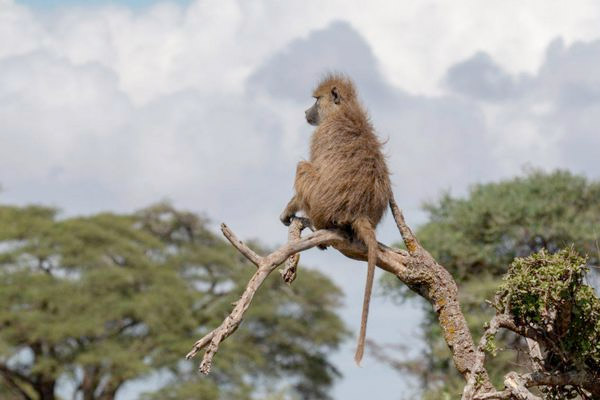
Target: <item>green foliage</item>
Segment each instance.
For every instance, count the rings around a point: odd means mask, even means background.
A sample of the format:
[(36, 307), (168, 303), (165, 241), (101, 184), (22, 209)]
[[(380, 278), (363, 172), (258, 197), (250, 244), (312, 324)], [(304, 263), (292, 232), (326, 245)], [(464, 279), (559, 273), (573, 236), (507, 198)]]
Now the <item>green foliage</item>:
[(486, 340), (484, 350), (488, 353), (489, 353), (494, 357), (496, 357), (498, 353), (498, 348), (496, 344), (495, 339), (493, 336), (489, 336)]
[[(579, 254), (587, 254), (589, 265), (599, 265), (600, 217), (600, 184), (562, 170), (549, 173), (533, 170), (520, 177), (498, 182), (474, 185), (465, 198), (458, 198), (445, 193), (439, 200), (424, 205), (429, 217), (428, 222), (417, 230), (417, 236), (425, 248), (450, 271), (459, 284), (461, 306), (475, 340), (479, 340), (484, 323), (493, 316), (494, 310), (485, 303), (484, 299), (492, 299), (509, 265), (515, 257), (525, 257), (544, 249), (551, 254), (572, 245)], [(427, 316), (423, 326), (423, 334), (427, 342), (427, 352), (423, 361), (430, 372), (424, 379), (424, 385), (431, 390), (424, 398), (441, 398), (445, 393), (456, 398), (462, 387), (462, 379), (457, 374), (438, 326), (438, 322), (429, 305), (424, 304)], [(511, 351), (523, 347), (522, 341), (514, 335), (502, 332), (495, 343), (502, 350), (486, 364), (493, 383), (500, 386), (504, 374), (510, 370), (519, 371), (518, 351)], [(406, 297), (406, 292), (396, 281), (388, 282), (388, 289)]]
[(317, 271), (302, 269), (293, 287), (287, 287), (275, 273), (256, 296), (244, 322), (233, 338), (222, 344), (210, 377), (200, 379), (194, 364), (181, 360), (197, 338), (220, 323), (242, 291), (255, 268), (225, 242), (207, 229), (206, 220), (191, 213), (178, 211), (166, 204), (159, 204), (131, 215), (101, 214), (85, 217), (59, 219), (54, 209), (39, 206), (23, 207), (0, 206), (0, 365), (6, 378), (0, 381), (0, 390), (22, 390), (35, 399), (54, 399), (53, 388), (59, 376), (71, 379), (85, 399), (111, 399), (125, 382), (144, 377), (157, 370), (170, 372), (171, 382), (154, 398), (167, 399), (251, 399), (269, 382), (284, 379), (293, 383), (291, 391), (302, 398), (323, 399), (338, 373), (327, 359), (327, 354), (338, 346), (346, 331), (334, 310), (340, 305), (341, 291)]
[(540, 336), (548, 336), (553, 343), (552, 347), (548, 349), (553, 370), (567, 371), (577, 367), (583, 367), (593, 371), (600, 370), (600, 299), (595, 296), (593, 289), (582, 282), (587, 271), (584, 259), (570, 247), (552, 255), (542, 251), (525, 258), (517, 258), (510, 266), (497, 295), (496, 306), (500, 312), (507, 312), (514, 316), (516, 323), (521, 326), (526, 326), (538, 332)]

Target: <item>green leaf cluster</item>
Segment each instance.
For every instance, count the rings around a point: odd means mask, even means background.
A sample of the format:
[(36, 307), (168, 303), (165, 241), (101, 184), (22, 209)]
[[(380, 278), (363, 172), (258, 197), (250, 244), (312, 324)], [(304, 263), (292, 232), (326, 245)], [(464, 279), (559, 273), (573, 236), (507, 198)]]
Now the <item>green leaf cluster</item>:
[(592, 288), (584, 284), (584, 277), (588, 269), (585, 265), (585, 259), (575, 252), (573, 248), (568, 248), (551, 255), (544, 250), (525, 258), (517, 258), (511, 264), (496, 297), (496, 306), (501, 313), (511, 313), (517, 324), (534, 330), (542, 337), (546, 337), (552, 344), (547, 350), (552, 370), (565, 372), (575, 368), (583, 368), (592, 371), (600, 371), (600, 300), (595, 294)]

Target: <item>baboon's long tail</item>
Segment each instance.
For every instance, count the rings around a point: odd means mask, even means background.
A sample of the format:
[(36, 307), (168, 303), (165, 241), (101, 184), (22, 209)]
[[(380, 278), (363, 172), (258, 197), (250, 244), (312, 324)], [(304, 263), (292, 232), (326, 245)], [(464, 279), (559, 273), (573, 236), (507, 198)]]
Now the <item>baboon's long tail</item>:
[(359, 217), (352, 225), (354, 231), (359, 238), (367, 245), (368, 251), (368, 268), (364, 296), (360, 331), (357, 348), (355, 355), (355, 362), (360, 365), (364, 352), (369, 307), (374, 278), (374, 273), (377, 260), (377, 255), (378, 245), (373, 227), (367, 217)]

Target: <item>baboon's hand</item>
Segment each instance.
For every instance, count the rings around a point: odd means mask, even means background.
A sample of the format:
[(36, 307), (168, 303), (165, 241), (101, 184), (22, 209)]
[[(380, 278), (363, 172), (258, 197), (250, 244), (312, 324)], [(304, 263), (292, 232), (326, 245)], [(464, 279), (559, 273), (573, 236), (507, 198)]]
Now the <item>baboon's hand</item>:
[(289, 226), (291, 223), (291, 218), (295, 216), (294, 214), (291, 214), (286, 211), (288, 210), (284, 210), (280, 216), (280, 220), (285, 226)]

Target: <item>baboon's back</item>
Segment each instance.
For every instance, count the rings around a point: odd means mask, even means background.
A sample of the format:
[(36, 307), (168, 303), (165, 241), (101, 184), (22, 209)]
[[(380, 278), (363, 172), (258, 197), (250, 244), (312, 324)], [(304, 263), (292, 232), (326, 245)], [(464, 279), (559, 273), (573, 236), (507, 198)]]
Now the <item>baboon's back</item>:
[(318, 171), (319, 181), (306, 200), (307, 204), (306, 211), (316, 228), (325, 228), (335, 226), (348, 226), (360, 216), (366, 216), (374, 227), (378, 224), (387, 208), (391, 193), (388, 168), (381, 150), (381, 145), (365, 113), (359, 105), (350, 105), (344, 110), (329, 118), (318, 127), (312, 137), (311, 150), (311, 162)]

